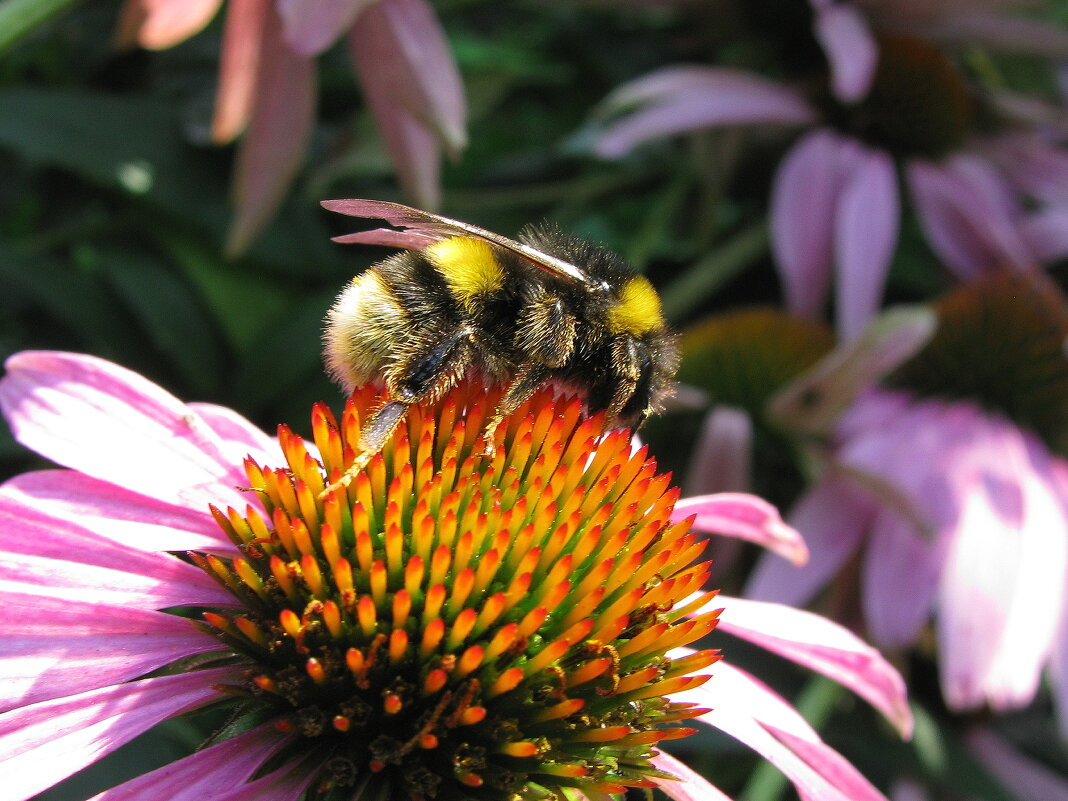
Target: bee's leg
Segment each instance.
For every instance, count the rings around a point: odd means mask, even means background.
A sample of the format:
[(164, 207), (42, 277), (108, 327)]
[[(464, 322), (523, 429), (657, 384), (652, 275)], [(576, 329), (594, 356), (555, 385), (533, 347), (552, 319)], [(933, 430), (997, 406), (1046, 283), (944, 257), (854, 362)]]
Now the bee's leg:
[(470, 360), (470, 330), (463, 328), (438, 341), (430, 348), (401, 361), (388, 372), (386, 383), (392, 400), (379, 407), (364, 424), (361, 430), (358, 444), (359, 450), (350, 466), (339, 480), (331, 484), (319, 495), (322, 499), (338, 488), (347, 488), (354, 478), (388, 442), (411, 405), (435, 397), (448, 390), (466, 370)]
[(527, 363), (518, 368), (492, 415), (482, 430), (484, 443), (483, 456), (492, 457), (495, 452), (494, 434), (499, 424), (530, 398), (545, 381), (549, 374), (549, 368), (544, 365)]
[(614, 351), (617, 383), (608, 406), (602, 434), (620, 424), (636, 429), (640, 426), (646, 417), (653, 371), (652, 359), (646, 347), (640, 342), (628, 336), (615, 344)]

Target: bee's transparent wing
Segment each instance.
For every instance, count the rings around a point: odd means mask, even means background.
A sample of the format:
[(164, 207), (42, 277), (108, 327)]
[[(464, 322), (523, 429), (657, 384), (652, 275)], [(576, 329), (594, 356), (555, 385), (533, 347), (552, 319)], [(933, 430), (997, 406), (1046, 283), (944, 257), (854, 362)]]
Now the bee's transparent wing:
[(559, 276), (584, 283), (590, 283), (590, 279), (581, 269), (570, 263), (554, 257), (525, 244), (470, 224), (392, 202), (359, 199), (323, 200), (320, 204), (326, 209), (350, 216), (384, 220), (395, 228), (380, 228), (334, 237), (333, 242), (371, 244), (415, 250), (420, 250), (435, 242), (455, 236), (466, 236), (481, 239), (512, 252), (534, 265)]

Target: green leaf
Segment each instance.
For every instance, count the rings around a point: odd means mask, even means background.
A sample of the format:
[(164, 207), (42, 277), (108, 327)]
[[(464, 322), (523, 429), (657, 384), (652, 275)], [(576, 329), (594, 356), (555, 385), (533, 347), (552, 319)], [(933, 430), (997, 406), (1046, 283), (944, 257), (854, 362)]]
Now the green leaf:
[(0, 53), (18, 40), (54, 16), (76, 5), (82, 0), (4, 0), (0, 5)]

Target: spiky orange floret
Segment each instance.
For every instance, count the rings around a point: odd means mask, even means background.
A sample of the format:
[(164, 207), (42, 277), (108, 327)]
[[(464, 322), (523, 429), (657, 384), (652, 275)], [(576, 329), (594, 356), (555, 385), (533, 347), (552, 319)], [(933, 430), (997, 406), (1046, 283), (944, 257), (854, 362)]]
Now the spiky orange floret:
[(672, 524), (669, 517), (678, 494), (642, 449), (632, 453), (629, 431), (615, 430), (601, 437), (602, 417), (584, 417), (578, 400), (560, 401), (541, 391), (496, 430), (494, 456), (485, 458), (479, 431), (497, 396), (463, 385), (433, 405), (413, 406), (393, 438), (349, 484), (319, 495), (346, 472), (356, 452), (361, 424), (382, 400), (374, 389), (358, 389), (345, 407), (340, 426), (325, 405), (313, 409), (312, 432), (319, 459), (286, 426), (278, 430), (288, 467), (272, 469), (247, 461), (246, 473), (265, 510), (212, 510), (219, 525), (243, 553), (234, 559), (194, 554), (195, 560), (245, 604), (246, 610), (205, 614), (206, 623), (249, 662), (249, 692), (274, 709), (281, 728), (299, 733), (306, 749), (322, 756), (320, 792), (367, 780), (387, 783), (390, 798), (512, 799), (535, 787), (542, 794), (568, 786), (601, 793), (648, 786), (655, 744), (691, 733), (675, 724), (702, 712), (662, 697), (701, 684), (708, 676), (691, 675), (719, 658), (710, 650), (673, 662), (665, 652), (701, 638), (715, 626), (715, 613), (684, 620), (674, 606), (708, 579), (708, 563), (694, 563), (702, 550), (687, 522)]

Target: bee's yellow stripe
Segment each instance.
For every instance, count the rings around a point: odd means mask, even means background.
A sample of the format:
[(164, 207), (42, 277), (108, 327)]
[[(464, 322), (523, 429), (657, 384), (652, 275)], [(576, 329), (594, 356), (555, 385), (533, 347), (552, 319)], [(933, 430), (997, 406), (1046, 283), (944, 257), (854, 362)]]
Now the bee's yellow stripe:
[(664, 327), (659, 296), (648, 280), (642, 276), (637, 276), (627, 281), (622, 288), (620, 300), (609, 310), (608, 325), (613, 334), (629, 334), (638, 336), (659, 328)]
[(494, 292), (503, 287), (504, 271), (502, 266), (497, 260), (489, 243), (482, 240), (468, 237), (453, 237), (427, 246), (424, 253), (444, 279), (451, 293), (463, 306), (470, 308), (478, 297)]

